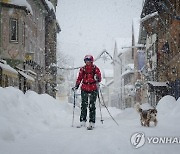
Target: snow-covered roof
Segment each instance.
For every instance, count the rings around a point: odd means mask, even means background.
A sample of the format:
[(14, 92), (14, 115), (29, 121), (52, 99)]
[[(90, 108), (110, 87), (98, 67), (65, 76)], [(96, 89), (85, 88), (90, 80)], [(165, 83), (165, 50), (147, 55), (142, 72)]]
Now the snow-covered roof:
[[(17, 6), (21, 6), (26, 7), (28, 11), (30, 11), (31, 14), (33, 14), (33, 12), (31, 6), (28, 2), (27, 0), (5, 0), (7, 1), (3, 1), (3, 3), (12, 4)], [(55, 9), (53, 4), (48, 0), (44, 0), (44, 1), (47, 5), (50, 10), (54, 10), (53, 11), (55, 14)]]
[(34, 82), (35, 81), (34, 78), (21, 71), (18, 71), (19, 73), (20, 74), (24, 77), (29, 81), (33, 81)]
[(161, 82), (151, 81), (146, 82), (148, 83), (156, 87), (156, 86), (159, 87), (164, 86), (168, 86), (167, 83), (168, 82)]
[(2, 68), (3, 72), (10, 74), (12, 74), (16, 76), (18, 75), (18, 72), (13, 68), (7, 64), (0, 63), (0, 67)]
[(121, 77), (125, 77), (123, 76), (134, 73), (134, 70), (126, 70), (126, 71), (122, 73)]
[(26, 7), (28, 11), (30, 11), (31, 14), (33, 14), (33, 12), (31, 6), (27, 1), (28, 0), (10, 0), (6, 1), (3, 1), (4, 3), (13, 4), (13, 5)]

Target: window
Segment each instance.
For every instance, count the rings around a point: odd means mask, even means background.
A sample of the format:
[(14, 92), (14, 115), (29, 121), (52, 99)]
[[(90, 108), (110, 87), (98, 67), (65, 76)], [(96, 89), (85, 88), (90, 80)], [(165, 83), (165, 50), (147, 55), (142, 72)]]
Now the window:
[(10, 41), (13, 42), (18, 42), (18, 20), (16, 19), (12, 19), (11, 17), (10, 22)]

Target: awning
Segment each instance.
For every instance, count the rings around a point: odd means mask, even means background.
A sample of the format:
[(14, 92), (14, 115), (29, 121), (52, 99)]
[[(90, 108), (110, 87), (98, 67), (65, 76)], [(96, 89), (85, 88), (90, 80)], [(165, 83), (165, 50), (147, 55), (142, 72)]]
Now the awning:
[(2, 70), (2, 74), (4, 74), (11, 77), (18, 78), (18, 72), (13, 68), (7, 64), (4, 64), (0, 63), (0, 67)]
[(167, 87), (167, 85), (168, 87), (167, 82), (160, 82), (152, 81), (148, 81), (147, 83), (155, 87)]
[(28, 80), (26, 81), (33, 82), (36, 80), (34, 78), (21, 71), (18, 71), (18, 73), (22, 76)]

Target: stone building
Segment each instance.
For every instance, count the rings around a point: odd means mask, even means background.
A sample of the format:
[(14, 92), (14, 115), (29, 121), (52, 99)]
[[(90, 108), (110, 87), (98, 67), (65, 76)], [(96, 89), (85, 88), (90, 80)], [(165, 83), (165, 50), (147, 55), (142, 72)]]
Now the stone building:
[(180, 57), (180, 21), (179, 17), (180, 13), (180, 0), (159, 1), (161, 0), (145, 0), (143, 8), (141, 15), (141, 24), (143, 28), (146, 32), (146, 66), (148, 75), (146, 77), (147, 82), (150, 95), (151, 104), (155, 106), (159, 99), (165, 95), (169, 94), (173, 96), (177, 99), (180, 95), (180, 73), (179, 75), (180, 67), (179, 59)]
[[(52, 63), (56, 63), (56, 35), (60, 30), (55, 17), (55, 8), (57, 4), (57, 0), (53, 0), (52, 3), (47, 0), (28, 0), (20, 1), (16, 0), (12, 1), (8, 0), (1, 0), (0, 3), (0, 58), (6, 61), (8, 65), (14, 68), (18, 71), (19, 81), (19, 87), (22, 91), (26, 92), (26, 90), (31, 89), (39, 93), (48, 93), (53, 96), (55, 95), (50, 91), (54, 91), (52, 86), (48, 89), (46, 85), (48, 84), (47, 75), (47, 68), (49, 68), (46, 58), (49, 58), (52, 53), (53, 57), (48, 60), (52, 60), (51, 64)], [(56, 79), (54, 76), (51, 80), (51, 82), (56, 83)], [(12, 86), (10, 83), (8, 86)]]

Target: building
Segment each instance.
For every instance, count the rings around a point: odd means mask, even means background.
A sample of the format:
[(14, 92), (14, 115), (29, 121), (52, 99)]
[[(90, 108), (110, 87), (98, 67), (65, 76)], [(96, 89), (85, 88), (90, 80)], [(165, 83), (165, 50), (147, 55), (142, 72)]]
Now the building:
[[(50, 87), (49, 90), (47, 86), (49, 82), (47, 79), (47, 68), (49, 68), (49, 63), (47, 63), (47, 57), (52, 63), (56, 63), (56, 33), (60, 31), (59, 25), (57, 23), (55, 16), (55, 6), (57, 5), (57, 1), (55, 0), (51, 2), (47, 0), (42, 0), (38, 1), (32, 0), (28, 0), (20, 1), (16, 0), (12, 1), (8, 0), (0, 0), (0, 10), (1, 14), (0, 19), (0, 58), (6, 61), (8, 65), (14, 68), (18, 71), (19, 81), (19, 88), (25, 93), (29, 88), (39, 93), (48, 93), (54, 97), (54, 93), (51, 92), (55, 86)], [(55, 74), (57, 73), (53, 73), (51, 82), (55, 85), (56, 81)], [(51, 56), (54, 58), (49, 58)], [(10, 86), (9, 84), (5, 86)]]
[(129, 50), (129, 48), (132, 43), (131, 38), (117, 38), (115, 42), (114, 52), (113, 59), (114, 78), (114, 87), (112, 96), (111, 100), (111, 104), (116, 107), (122, 109), (124, 109), (126, 106), (124, 94), (124, 84), (126, 81), (124, 83), (124, 76), (122, 76), (123, 72), (127, 71), (126, 70), (126, 65), (132, 63), (133, 63), (133, 55), (131, 47)]
[[(123, 82), (122, 86), (123, 85), (122, 89), (123, 91), (123, 95), (122, 100), (123, 98), (124, 106), (125, 108), (129, 108), (134, 106), (135, 98), (135, 88), (134, 83), (135, 79), (134, 76), (135, 78), (134, 73), (134, 64), (132, 63), (128, 63), (130, 64), (125, 65), (125, 70), (122, 74), (121, 77)], [(128, 52), (125, 53), (129, 58), (128, 53)], [(133, 62), (133, 60), (130, 61)]]
[(113, 79), (113, 70), (109, 69), (104, 69), (102, 72), (102, 77), (104, 82), (101, 83), (101, 90), (103, 97), (104, 102), (106, 105), (107, 106), (113, 106), (111, 103), (111, 96), (113, 89), (114, 85), (113, 87), (114, 84), (112, 83), (114, 82)]
[(155, 106), (162, 96), (169, 94), (175, 97), (176, 99), (180, 97), (180, 77), (179, 72), (180, 66), (179, 62), (180, 50), (180, 22), (179, 18), (180, 10), (180, 1), (178, 0), (161, 1), (159, 0), (151, 1), (153, 0), (145, 0), (143, 8), (141, 15), (141, 24), (142, 28), (146, 33), (146, 62), (147, 74), (146, 78), (148, 86), (149, 99), (149, 103), (154, 106)]

